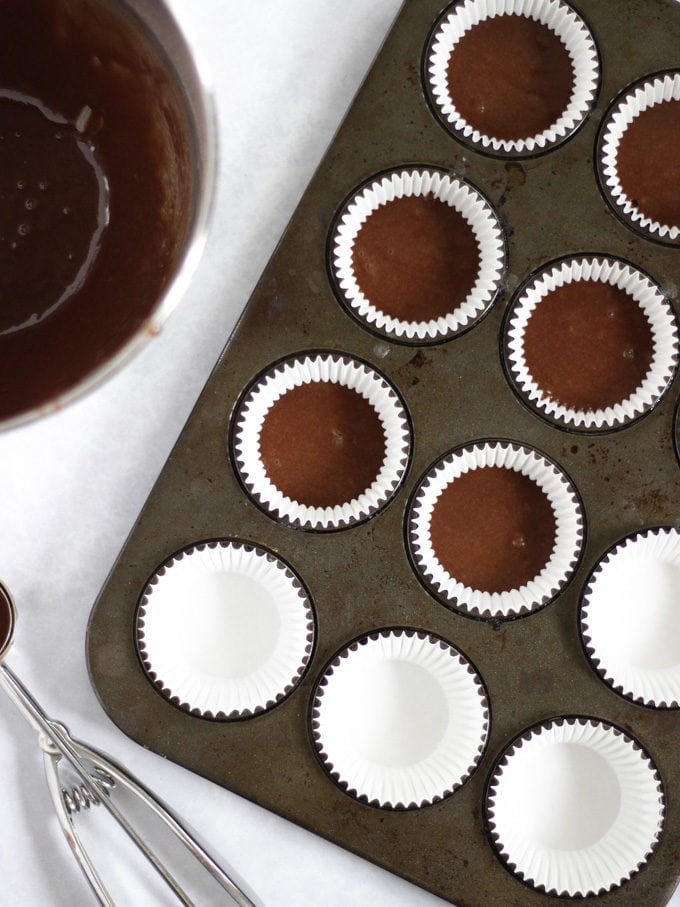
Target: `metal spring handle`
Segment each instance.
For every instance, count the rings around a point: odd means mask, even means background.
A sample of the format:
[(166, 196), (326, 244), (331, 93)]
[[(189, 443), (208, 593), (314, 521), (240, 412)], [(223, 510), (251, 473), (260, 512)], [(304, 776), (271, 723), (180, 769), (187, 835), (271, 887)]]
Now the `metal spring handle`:
[[(0, 685), (39, 734), (40, 746), (43, 751), (48, 786), (60, 824), (75, 857), (100, 903), (106, 907), (116, 907), (77, 833), (73, 820), (80, 811), (95, 806), (104, 808), (121, 827), (183, 905), (193, 907), (193, 903), (168, 870), (139, 835), (111, 799), (109, 792), (118, 785), (136, 797), (157, 817), (162, 821), (189, 852), (220, 885), (240, 907), (255, 907), (254, 903), (216, 862), (161, 801), (156, 798), (129, 773), (99, 752), (73, 739), (66, 728), (48, 717), (12, 671), (0, 662)], [(65, 788), (60, 776), (60, 764), (66, 762), (79, 779), (75, 786)]]
[[(84, 784), (76, 785), (70, 789), (63, 787), (61, 791), (62, 799), (67, 813), (72, 816), (82, 810), (88, 809), (92, 806), (97, 806), (101, 801), (101, 797), (93, 797), (91, 791)], [(92, 776), (99, 786), (103, 787), (107, 797), (110, 791), (115, 787), (115, 780), (101, 769), (95, 769)]]

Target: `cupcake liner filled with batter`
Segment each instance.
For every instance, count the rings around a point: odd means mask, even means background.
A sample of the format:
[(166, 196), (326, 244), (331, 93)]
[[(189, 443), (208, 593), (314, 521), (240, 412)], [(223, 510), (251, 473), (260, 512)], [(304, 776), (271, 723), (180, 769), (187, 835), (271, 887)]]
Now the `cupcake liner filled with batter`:
[(411, 809), (427, 806), (455, 792), (474, 772), (484, 752), (489, 732), (489, 705), (482, 680), (467, 658), (451, 644), (436, 636), (416, 629), (388, 628), (361, 637), (342, 650), (325, 669), (314, 694), (311, 717), (313, 740), (323, 767), (343, 790), (366, 803), (388, 809)]
[(478, 189), (451, 173), (433, 168), (410, 168), (389, 171), (370, 180), (353, 195), (340, 213), (331, 231), (329, 250), (334, 288), (342, 304), (365, 326), (392, 339), (414, 344), (440, 342), (473, 327), (495, 301), (504, 275), (506, 259), (505, 241), (496, 213)]
[(293, 527), (315, 530), (343, 529), (369, 518), (385, 506), (397, 491), (408, 467), (411, 443), (411, 431), (406, 408), (395, 388), (374, 368), (360, 360), (331, 352), (300, 354), (279, 362), (254, 381), (239, 403), (232, 419), (232, 450), (235, 467), (247, 492), (270, 516)]
[(584, 520), (581, 502), (575, 487), (561, 469), (536, 450), (508, 441), (481, 441), (451, 451), (435, 462), (416, 488), (407, 516), (408, 545), (415, 571), (428, 590), (445, 604), (469, 616), (500, 619), (516, 617), (537, 610), (552, 600), (571, 578), (579, 560), (584, 540)]
[(671, 71), (649, 76), (637, 82), (615, 99), (603, 121), (598, 144), (598, 162), (600, 179), (605, 196), (615, 211), (630, 227), (652, 239), (671, 244), (680, 244), (680, 164), (676, 150), (680, 141), (680, 71)]
[(585, 119), (595, 102), (599, 83), (599, 60), (596, 45), (588, 27), (571, 6), (560, 0), (463, 0), (448, 8), (437, 22), (425, 52), (425, 84), (433, 109), (445, 128), (463, 141), (491, 154), (520, 156), (536, 154), (549, 149), (569, 137)]
[(580, 616), (582, 638), (589, 658), (602, 679), (623, 696), (648, 707), (680, 709), (680, 530), (673, 528), (658, 527), (638, 532), (621, 540), (599, 560), (584, 588)]
[(205, 718), (236, 719), (249, 717), (270, 709), (292, 692), (303, 676), (311, 657), (315, 636), (315, 619), (311, 601), (304, 586), (288, 565), (266, 550), (234, 539), (202, 542), (178, 552), (160, 567), (149, 582), (138, 605), (135, 627), (138, 654), (148, 677), (164, 697), (182, 709)]
[(645, 865), (657, 845), (665, 819), (665, 799), (660, 777), (650, 756), (633, 737), (606, 721), (582, 715), (552, 719), (528, 729), (505, 750), (492, 772), (487, 791), (486, 815), (491, 841), (506, 868), (526, 884), (549, 894), (567, 897), (584, 897), (601, 894), (620, 886)]
[(628, 263), (611, 257), (578, 256), (547, 264), (517, 292), (506, 318), (504, 341), (505, 364), (511, 380), (525, 403), (541, 415), (562, 426), (580, 431), (605, 431), (621, 427), (644, 415), (659, 402), (674, 377), (678, 360), (678, 330), (674, 309), (651, 278)]

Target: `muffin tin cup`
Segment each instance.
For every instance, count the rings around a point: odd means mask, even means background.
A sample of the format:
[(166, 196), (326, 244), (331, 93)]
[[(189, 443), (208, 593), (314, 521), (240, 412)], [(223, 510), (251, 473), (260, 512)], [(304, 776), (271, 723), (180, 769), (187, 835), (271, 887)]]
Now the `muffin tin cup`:
[[(335, 292), (348, 311), (366, 327), (393, 340), (416, 345), (442, 342), (471, 328), (488, 310), (495, 300), (501, 287), (506, 265), (505, 239), (496, 213), (478, 189), (459, 177), (438, 168), (412, 167), (388, 171), (371, 179), (354, 193), (341, 210), (331, 231), (329, 243), (329, 255)], [(480, 262), (477, 277), (466, 298), (445, 315), (429, 320), (409, 321), (396, 318), (380, 310), (364, 295), (356, 279), (353, 263), (354, 245), (363, 225), (378, 208), (404, 197), (431, 197), (456, 210), (471, 228), (478, 246)]]
[(466, 656), (444, 639), (415, 628), (385, 628), (359, 638), (335, 655), (319, 679), (312, 701), (311, 732), (321, 764), (342, 790), (371, 806), (400, 810), (426, 807), (450, 795), (462, 785), (475, 770), (485, 750), (490, 727), (488, 699), (482, 679)]
[(161, 694), (181, 709), (201, 717), (221, 720), (246, 718), (267, 711), (289, 695), (302, 678), (311, 657), (315, 636), (315, 619), (311, 601), (301, 581), (288, 565), (265, 549), (235, 540), (211, 540), (182, 550), (161, 565), (149, 581), (138, 606), (135, 623), (137, 650), (146, 674)]
[(597, 160), (600, 183), (605, 197), (617, 215), (630, 227), (648, 238), (672, 245), (680, 245), (680, 224), (668, 224), (662, 223), (645, 214), (625, 193), (618, 174), (618, 154), (621, 141), (628, 128), (643, 111), (667, 101), (680, 101), (680, 70), (673, 70), (648, 76), (638, 81), (620, 94), (614, 101), (607, 112), (600, 128)]
[(619, 694), (642, 705), (655, 708), (680, 709), (680, 554), (680, 530), (668, 527), (658, 527), (635, 533), (621, 540), (598, 561), (583, 590), (580, 612), (580, 624), (583, 643), (591, 663), (601, 678)]
[[(435, 26), (426, 50), (424, 65), (424, 79), (430, 102), (439, 120), (447, 130), (479, 151), (500, 156), (522, 157), (535, 155), (549, 150), (565, 140), (581, 125), (594, 105), (599, 88), (600, 66), (597, 48), (589, 28), (573, 8), (561, 0), (463, 0), (448, 8)], [(566, 108), (555, 122), (538, 134), (511, 140), (485, 134), (464, 119), (456, 108), (451, 98), (447, 82), (447, 68), (451, 53), (464, 35), (482, 21), (501, 15), (515, 15), (528, 17), (546, 26), (560, 38), (568, 51), (574, 74), (573, 89)]]
[[(279, 362), (255, 380), (237, 406), (232, 421), (232, 454), (236, 470), (247, 492), (263, 510), (275, 519), (293, 527), (321, 531), (344, 529), (370, 518), (387, 504), (401, 485), (408, 467), (411, 447), (411, 429), (406, 407), (397, 391), (377, 370), (360, 360), (336, 352), (298, 354)], [(263, 422), (269, 410), (287, 391), (312, 382), (334, 383), (354, 390), (371, 404), (378, 415), (385, 434), (385, 457), (375, 480), (362, 494), (348, 502), (340, 502), (332, 507), (313, 507), (293, 500), (281, 492), (268, 477), (260, 450), (260, 434)]]
[(601, 894), (621, 886), (646, 864), (658, 844), (665, 818), (665, 797), (660, 777), (650, 756), (633, 737), (609, 722), (586, 716), (566, 716), (545, 721), (526, 730), (505, 750), (491, 773), (487, 789), (485, 808), (491, 841), (505, 867), (527, 885), (549, 894), (565, 897), (584, 897)]
[[(468, 616), (486, 619), (509, 619), (529, 614), (548, 604), (569, 582), (580, 560), (584, 542), (585, 520), (579, 495), (571, 481), (559, 467), (535, 449), (509, 441), (481, 441), (455, 449), (442, 457), (431, 467), (415, 489), (407, 517), (407, 533), (410, 555), (415, 571), (428, 590), (443, 603)], [(499, 592), (490, 592), (466, 586), (449, 573), (436, 557), (431, 538), (431, 519), (437, 500), (447, 486), (468, 471), (487, 467), (497, 467), (513, 470), (532, 479), (545, 494), (552, 508), (556, 525), (554, 545), (550, 558), (538, 575), (520, 588)]]
[[(649, 412), (661, 399), (673, 380), (677, 368), (679, 353), (677, 320), (672, 307), (657, 284), (646, 274), (623, 260), (602, 256), (580, 256), (549, 263), (532, 276), (516, 294), (506, 315), (503, 337), (504, 364), (510, 379), (522, 400), (537, 413), (562, 427), (584, 432), (604, 432), (623, 427)], [(614, 405), (592, 410), (575, 409), (561, 404), (540, 387), (530, 373), (524, 349), (524, 335), (531, 316), (543, 299), (557, 288), (578, 281), (591, 281), (613, 286), (623, 290), (644, 313), (651, 328), (653, 347), (652, 360), (643, 381), (626, 399)]]

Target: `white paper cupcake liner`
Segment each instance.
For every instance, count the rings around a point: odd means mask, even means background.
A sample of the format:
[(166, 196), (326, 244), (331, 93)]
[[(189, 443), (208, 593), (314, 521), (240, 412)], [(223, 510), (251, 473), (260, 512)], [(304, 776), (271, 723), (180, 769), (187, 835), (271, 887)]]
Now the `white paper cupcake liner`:
[(676, 405), (673, 426), (673, 444), (679, 466), (680, 464), (680, 396)]
[(618, 153), (621, 140), (628, 127), (644, 110), (670, 100), (680, 100), (680, 71), (642, 79), (617, 98), (605, 117), (600, 131), (598, 163), (605, 195), (616, 212), (633, 228), (661, 241), (680, 244), (680, 224), (662, 224), (648, 216), (625, 194), (618, 176)]
[[(266, 512), (276, 519), (294, 527), (318, 530), (334, 530), (346, 528), (370, 517), (387, 504), (399, 488), (408, 467), (411, 445), (411, 432), (405, 405), (395, 388), (377, 371), (362, 361), (334, 353), (317, 353), (292, 357), (275, 365), (251, 385), (234, 414), (232, 444), (235, 466), (247, 491)], [(260, 433), (265, 416), (278, 399), (293, 388), (313, 382), (335, 383), (354, 390), (368, 401), (377, 412), (385, 434), (385, 457), (378, 474), (370, 487), (353, 500), (330, 507), (313, 507), (293, 500), (281, 492), (269, 479), (260, 452)]]
[(618, 728), (602, 720), (577, 715), (550, 720), (527, 730), (506, 750), (493, 771), (487, 791), (486, 810), (492, 843), (509, 870), (527, 884), (551, 895), (582, 897), (604, 893), (622, 885), (644, 865), (658, 844), (665, 817), (665, 801), (661, 780), (653, 761), (638, 742)]
[[(446, 128), (464, 140), (491, 153), (520, 155), (532, 155), (547, 150), (569, 137), (587, 116), (595, 101), (599, 82), (599, 60), (595, 42), (586, 24), (569, 5), (559, 0), (466, 0), (455, 4), (444, 14), (436, 27), (427, 50), (427, 81), (434, 108)], [(447, 82), (447, 68), (451, 54), (463, 35), (480, 22), (496, 16), (513, 14), (530, 18), (545, 25), (561, 39), (567, 49), (574, 71), (573, 90), (566, 108), (557, 120), (541, 133), (516, 140), (508, 140), (484, 134), (466, 121), (457, 110), (451, 98)]]
[[(621, 427), (642, 416), (657, 404), (671, 383), (677, 367), (679, 354), (677, 321), (673, 309), (658, 286), (645, 274), (624, 261), (610, 257), (584, 256), (547, 264), (521, 289), (512, 304), (508, 314), (505, 339), (507, 367), (511, 377), (525, 402), (541, 414), (563, 426), (582, 431), (604, 431)], [(642, 383), (626, 399), (615, 405), (595, 410), (578, 410), (563, 405), (546, 394), (537, 384), (530, 373), (524, 352), (524, 335), (531, 316), (541, 301), (557, 288), (579, 280), (599, 282), (617, 287), (626, 292), (644, 313), (650, 325), (653, 343), (652, 361)]]
[[(354, 316), (373, 330), (392, 338), (408, 342), (441, 342), (471, 327), (495, 301), (503, 279), (506, 261), (505, 241), (496, 213), (479, 191), (463, 180), (449, 173), (433, 169), (409, 168), (389, 172), (371, 181), (356, 193), (340, 215), (331, 235), (332, 270), (339, 298)], [(378, 309), (362, 292), (355, 277), (352, 260), (355, 241), (363, 225), (375, 210), (395, 199), (414, 196), (431, 196), (455, 209), (471, 227), (479, 249), (479, 270), (474, 285), (463, 302), (452, 306), (452, 311), (436, 319), (417, 321), (400, 320)]]
[(347, 793), (374, 806), (393, 809), (419, 808), (440, 800), (457, 790), (474, 772), (486, 746), (489, 730), (489, 706), (483, 682), (467, 658), (448, 642), (421, 630), (396, 628), (379, 630), (354, 642), (336, 656), (324, 672), (316, 688), (312, 712), (312, 734), (321, 762), (334, 781)]
[[(579, 561), (584, 541), (584, 519), (581, 501), (573, 484), (559, 468), (536, 450), (507, 441), (481, 441), (449, 452), (434, 464), (415, 490), (408, 520), (408, 539), (413, 563), (418, 574), (428, 590), (447, 605), (465, 614), (482, 618), (507, 619), (532, 612), (549, 603), (569, 582)], [(437, 558), (431, 541), (431, 520), (436, 503), (444, 489), (463, 473), (482, 467), (498, 467), (514, 470), (532, 479), (543, 490), (553, 510), (556, 524), (555, 541), (549, 560), (539, 574), (522, 587), (502, 592), (491, 592), (471, 588), (450, 575)]]
[(147, 675), (166, 698), (184, 710), (204, 718), (241, 719), (269, 710), (293, 691), (306, 670), (314, 644), (315, 621), (311, 602), (302, 583), (288, 566), (265, 549), (234, 540), (217, 540), (198, 544), (179, 552), (161, 566), (151, 579), (139, 603), (136, 620), (137, 649)]
[(599, 561), (584, 587), (580, 616), (582, 638), (588, 656), (601, 678), (623, 696), (648, 707), (680, 709), (680, 533), (677, 529), (659, 527), (638, 532), (620, 541)]

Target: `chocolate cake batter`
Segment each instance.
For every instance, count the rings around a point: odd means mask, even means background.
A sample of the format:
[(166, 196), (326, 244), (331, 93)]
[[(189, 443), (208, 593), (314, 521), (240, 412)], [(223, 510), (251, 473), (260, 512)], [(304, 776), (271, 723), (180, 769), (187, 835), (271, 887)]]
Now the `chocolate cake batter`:
[(2, 657), (6, 646), (11, 634), (13, 627), (13, 623), (12, 612), (10, 608), (9, 603), (2, 589), (0, 589), (0, 660)]
[(40, 322), (81, 289), (95, 261), (108, 215), (108, 184), (91, 144), (84, 140), (76, 128), (35, 101), (17, 93), (4, 92), (0, 89), (0, 259), (0, 335), (7, 335)]
[(513, 14), (496, 16), (478, 23), (463, 35), (451, 54), (447, 72), (447, 83), (451, 101), (465, 121), (485, 135), (508, 141), (528, 138), (541, 133), (557, 121), (568, 105), (574, 85), (574, 71), (569, 54), (562, 40), (546, 26), (530, 18)]
[(663, 225), (680, 226), (680, 157), (676, 151), (680, 146), (680, 101), (670, 100), (646, 109), (631, 123), (621, 138), (617, 158), (617, 171), (624, 193), (643, 214)]
[(8, 0), (0, 5), (0, 420), (35, 407), (64, 392), (112, 356), (146, 320), (166, 286), (181, 251), (191, 212), (191, 142), (184, 100), (163, 68), (161, 57), (136, 20), (115, 10), (106, 0)]
[(349, 502), (367, 490), (377, 477), (385, 457), (385, 434), (380, 418), (371, 404), (355, 390), (332, 383), (317, 382), (297, 387), (289, 391), (274, 404), (265, 417), (260, 434), (260, 453), (268, 477), (279, 490), (296, 502), (313, 507), (330, 507)]
[(453, 311), (466, 299), (476, 280), (479, 267), (479, 249), (472, 228), (458, 211), (433, 196), (423, 197), (412, 196), (393, 200), (374, 211), (362, 226), (355, 240), (352, 262), (357, 283), (366, 298), (380, 311), (397, 319), (416, 322), (436, 319)]
[(576, 410), (591, 411), (612, 406), (628, 398), (642, 382), (650, 366), (653, 353), (653, 339), (650, 323), (641, 308), (625, 291), (597, 281), (576, 281), (554, 290), (539, 303), (528, 321), (524, 339), (524, 352), (529, 372), (544, 394), (563, 405)]
[(435, 554), (440, 563), (454, 579), (474, 589), (491, 593), (507, 591), (521, 587), (537, 576), (549, 560), (555, 543), (556, 523), (554, 512), (546, 495), (533, 480), (513, 470), (499, 467), (482, 467), (463, 474), (452, 482), (443, 490), (434, 507), (431, 519), (431, 539)]

